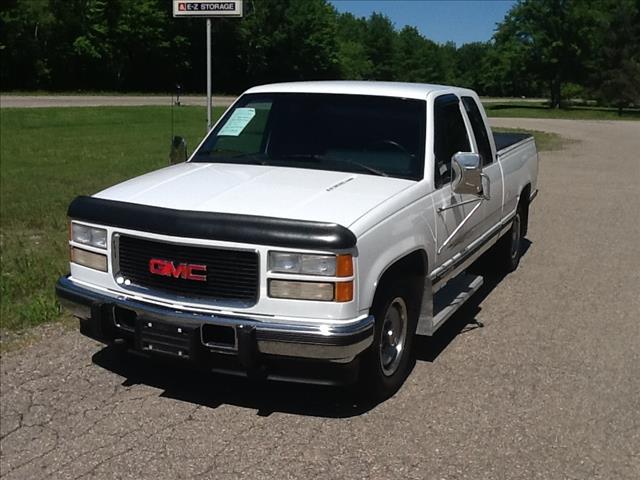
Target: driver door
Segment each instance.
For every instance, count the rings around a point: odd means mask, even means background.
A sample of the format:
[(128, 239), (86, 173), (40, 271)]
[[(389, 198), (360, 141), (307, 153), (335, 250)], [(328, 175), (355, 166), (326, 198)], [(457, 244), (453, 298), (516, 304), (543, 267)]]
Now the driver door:
[(474, 240), (480, 235), (480, 226), (482, 215), (478, 212), (469, 218), (459, 231), (454, 232), (476, 205), (480, 201), (477, 196), (470, 194), (458, 194), (452, 191), (451, 181), (453, 172), (452, 167), (452, 157), (456, 152), (472, 152), (470, 137), (461, 110), (459, 98), (453, 94), (445, 94), (436, 98), (434, 102), (434, 183), (436, 191), (434, 197), (434, 203), (436, 218), (436, 241), (437, 249), (435, 265), (439, 266), (469, 245)]

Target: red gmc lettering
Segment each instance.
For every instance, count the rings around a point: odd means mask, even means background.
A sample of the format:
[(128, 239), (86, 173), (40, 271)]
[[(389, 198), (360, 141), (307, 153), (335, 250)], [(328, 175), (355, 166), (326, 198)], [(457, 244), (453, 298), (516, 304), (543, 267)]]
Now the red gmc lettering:
[(153, 258), (149, 262), (149, 272), (156, 275), (178, 278), (197, 281), (206, 281), (207, 277), (206, 278), (207, 265), (181, 263), (176, 266), (173, 261)]

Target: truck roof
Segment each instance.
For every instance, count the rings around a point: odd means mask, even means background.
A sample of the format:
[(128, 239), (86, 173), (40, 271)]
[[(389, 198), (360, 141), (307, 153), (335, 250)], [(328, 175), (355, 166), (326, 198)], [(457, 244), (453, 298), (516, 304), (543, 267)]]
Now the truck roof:
[(308, 82), (294, 82), (267, 84), (250, 88), (244, 93), (314, 93), (337, 94), (368, 95), (411, 98), (424, 100), (432, 92), (453, 92), (466, 95), (473, 94), (471, 90), (455, 87), (433, 84), (371, 81), (310, 81)]

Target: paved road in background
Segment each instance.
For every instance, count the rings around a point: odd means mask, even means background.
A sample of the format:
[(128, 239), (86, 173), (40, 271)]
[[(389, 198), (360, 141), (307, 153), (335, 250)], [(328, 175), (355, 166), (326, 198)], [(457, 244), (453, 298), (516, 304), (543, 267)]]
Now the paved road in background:
[[(151, 105), (170, 106), (175, 99), (169, 96), (146, 96), (78, 95), (46, 95), (38, 96), (4, 95), (0, 97), (0, 108), (31, 108), (54, 107), (82, 107), (105, 106), (142, 106)], [(206, 96), (181, 96), (181, 105), (198, 106), (206, 107)], [(214, 96), (212, 100), (214, 107), (228, 107), (237, 97), (230, 96)]]
[[(17, 95), (1, 95), (0, 100), (0, 108), (31, 108), (54, 107), (78, 107), (101, 106), (119, 106), (170, 105), (174, 99), (169, 96), (132, 96), (126, 95), (122, 96), (104, 95), (45, 95), (39, 96)], [(482, 98), (483, 103), (520, 102), (541, 102), (545, 99), (496, 98)], [(206, 96), (182, 96), (181, 105), (198, 106), (206, 106)], [(235, 100), (235, 96), (214, 96), (212, 100), (214, 107), (227, 107)]]
[[(640, 473), (640, 216), (638, 143), (640, 123), (518, 119), (500, 119), (495, 125), (554, 131), (572, 140), (564, 151), (540, 153), (540, 193), (532, 208), (528, 248), (517, 271), (498, 282), (491, 282), (431, 341), (418, 343), (419, 360), (405, 385), (395, 397), (370, 410), (354, 404), (344, 392), (328, 389), (274, 384), (262, 385), (149, 363), (132, 356), (118, 357), (113, 351), (62, 327), (42, 329), (42, 340), (2, 357), (1, 372), (0, 472), (4, 479), (83, 478), (174, 479), (178, 478), (463, 479), (639, 479)], [(474, 319), (485, 324), (482, 329), (470, 322)]]

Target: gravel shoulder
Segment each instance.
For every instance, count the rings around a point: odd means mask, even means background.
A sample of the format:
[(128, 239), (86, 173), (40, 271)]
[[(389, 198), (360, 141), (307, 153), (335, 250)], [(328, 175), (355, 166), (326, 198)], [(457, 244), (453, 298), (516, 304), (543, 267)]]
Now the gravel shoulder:
[(170, 364), (152, 363), (131, 355), (122, 356), (66, 328), (50, 328), (44, 336), (21, 349), (2, 354), (0, 369), (0, 477), (8, 479), (39, 478), (259, 478), (484, 479), (543, 478), (635, 479), (640, 477), (640, 306), (640, 194), (640, 163), (637, 158), (639, 127), (635, 122), (546, 120), (540, 119), (495, 119), (493, 125), (554, 132), (571, 140), (563, 150), (540, 153), (539, 195), (532, 207), (527, 250), (517, 271), (498, 282), (489, 283), (434, 339), (418, 342), (418, 362), (399, 394), (372, 409), (355, 404), (340, 390), (280, 384), (262, 384), (185, 370)]

